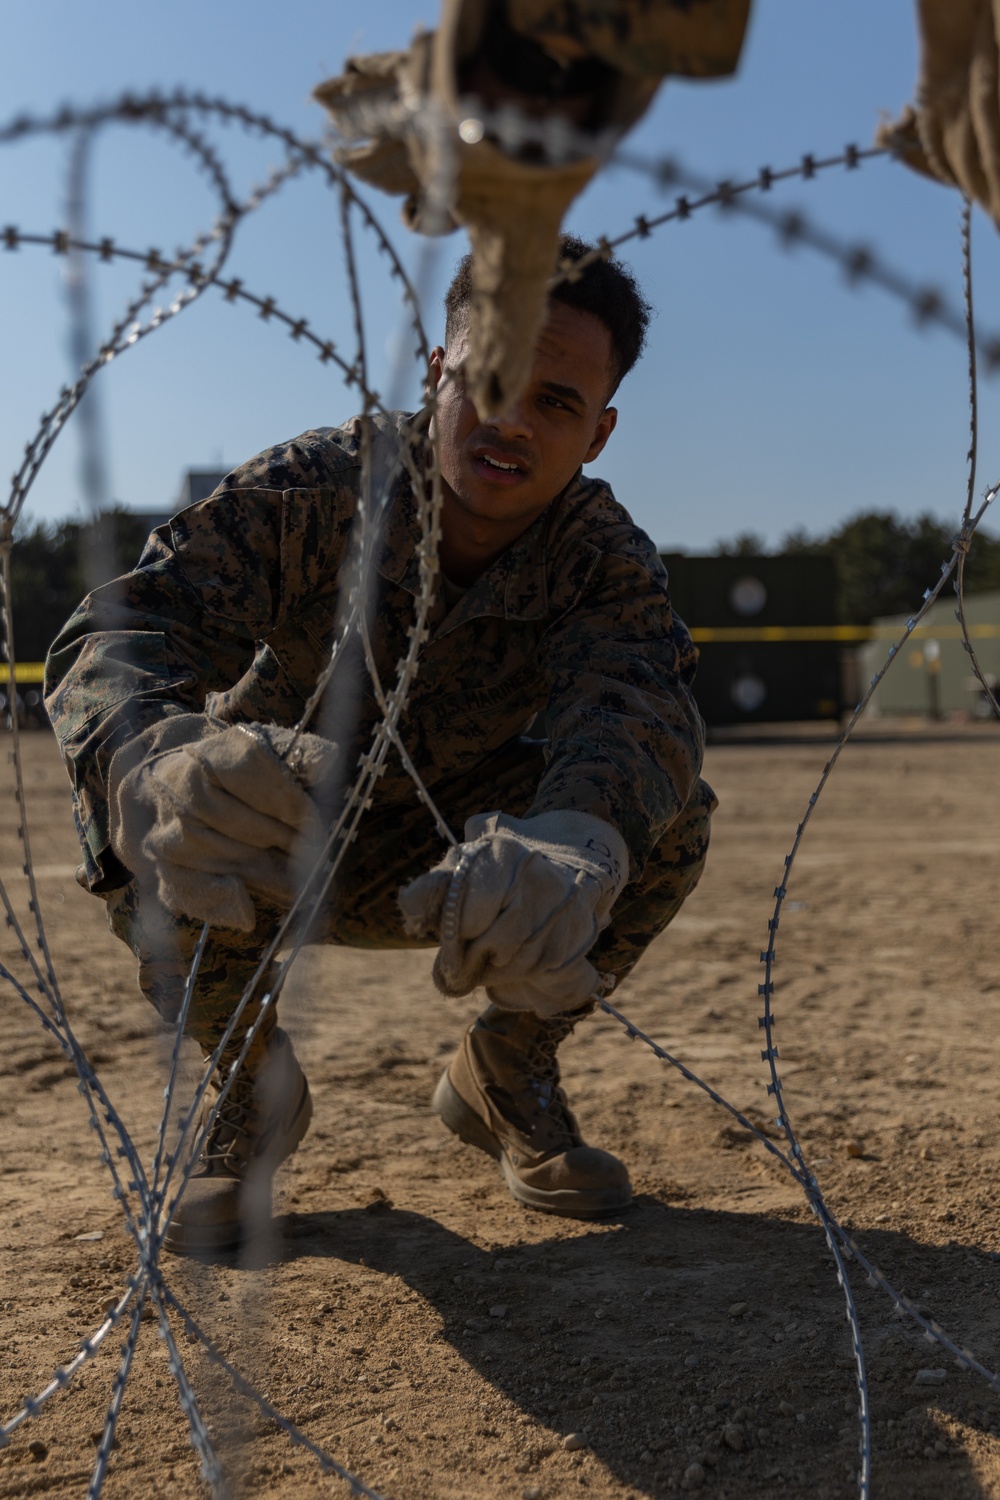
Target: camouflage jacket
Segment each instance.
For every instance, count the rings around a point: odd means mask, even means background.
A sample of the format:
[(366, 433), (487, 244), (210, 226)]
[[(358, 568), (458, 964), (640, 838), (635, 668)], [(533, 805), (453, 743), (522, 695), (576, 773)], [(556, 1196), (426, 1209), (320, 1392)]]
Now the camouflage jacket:
[[(697, 657), (687, 630), (671, 611), (664, 568), (649, 538), (636, 527), (604, 482), (579, 475), (451, 608), (439, 599), (400, 727), (406, 749), (430, 793), (526, 729), (537, 713), (547, 738), (546, 765), (531, 812), (571, 807), (593, 812), (621, 829), (637, 875), (653, 845), (686, 802), (700, 773), (703, 728), (689, 689)], [(46, 703), (71, 779), (88, 883), (95, 892), (113, 889), (128, 878), (108, 846), (108, 771), (113, 755), (139, 732), (155, 748), (157, 727), (176, 714), (208, 711), (224, 721), (297, 722), (335, 637), (361, 483), (360, 423), (320, 429), (270, 449), (228, 475), (217, 491), (153, 532), (134, 571), (92, 592), (54, 641), (46, 666)], [(380, 678), (388, 688), (405, 649), (419, 589), (417, 507), (406, 474), (392, 481), (385, 522), (375, 545), (367, 619)], [(342, 655), (312, 726), (346, 746), (354, 764), (382, 717), (356, 641)], [(412, 783), (394, 749), (377, 793), (379, 801), (413, 797)], [(397, 419), (374, 419), (374, 467), (390, 465), (399, 443)]]

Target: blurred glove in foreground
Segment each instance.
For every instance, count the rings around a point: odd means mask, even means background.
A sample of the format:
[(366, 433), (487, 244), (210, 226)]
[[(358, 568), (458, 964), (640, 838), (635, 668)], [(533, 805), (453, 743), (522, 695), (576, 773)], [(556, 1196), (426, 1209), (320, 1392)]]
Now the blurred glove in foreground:
[(314, 90), (344, 142), (337, 159), (361, 179), (391, 193), (405, 194), (404, 220), (423, 233), (442, 233), (464, 224), (473, 252), (472, 341), (463, 376), (470, 396), (483, 420), (506, 410), (520, 395), (529, 376), (549, 280), (557, 268), (557, 239), (563, 215), (619, 138), (644, 114), (666, 73), (715, 78), (737, 67), (751, 0), (443, 0), (438, 30), (418, 35), (409, 50), (349, 59), (344, 73)]
[(921, 45), (921, 62), (916, 106), (906, 108), (899, 120), (881, 126), (877, 138), (879, 144), (892, 146), (907, 165), (944, 183), (955, 185), (985, 208), (1000, 228), (1000, 66), (998, 62), (998, 28), (1000, 0), (918, 0), (917, 8)]

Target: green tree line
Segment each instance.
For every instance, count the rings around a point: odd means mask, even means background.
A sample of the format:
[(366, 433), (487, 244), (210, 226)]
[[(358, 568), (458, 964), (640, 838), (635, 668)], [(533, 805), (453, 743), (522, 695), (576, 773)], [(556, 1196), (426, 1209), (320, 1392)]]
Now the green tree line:
[[(833, 557), (837, 579), (834, 623), (864, 625), (881, 616), (912, 613), (921, 603), (924, 590), (937, 582), (942, 563), (952, 556), (954, 529), (926, 514), (908, 521), (891, 512), (861, 512), (824, 536), (809, 536), (803, 528), (788, 535), (777, 549), (768, 549), (760, 537), (750, 532), (717, 544), (716, 554), (732, 556), (774, 555), (789, 556), (816, 555)], [(967, 592), (1000, 591), (1000, 539), (980, 530), (973, 541), (964, 572)]]

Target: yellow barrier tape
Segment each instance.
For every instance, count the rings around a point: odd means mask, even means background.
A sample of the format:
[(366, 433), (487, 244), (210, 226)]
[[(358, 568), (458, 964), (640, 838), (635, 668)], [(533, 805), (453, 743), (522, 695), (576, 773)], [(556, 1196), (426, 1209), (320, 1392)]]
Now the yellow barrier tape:
[[(829, 625), (821, 626), (689, 627), (692, 639), (697, 644), (724, 643), (763, 643), (804, 642), (860, 643), (873, 639), (891, 641), (901, 635), (901, 627), (884, 625), (876, 626)], [(961, 640), (962, 634), (959, 624), (939, 625), (922, 624), (911, 632), (910, 639)], [(41, 684), (44, 677), (44, 662), (17, 662), (15, 666), (15, 680), (20, 685)], [(968, 631), (971, 639), (1000, 639), (1000, 623), (971, 625)], [(5, 665), (0, 665), (0, 686), (7, 675)]]
[(696, 643), (751, 642), (828, 642), (832, 641), (847, 642), (863, 641), (871, 638), (872, 630), (868, 627), (840, 626), (801, 626), (795, 627), (767, 626), (747, 627), (691, 627), (691, 636)]
[[(901, 635), (901, 627), (833, 625), (825, 626), (691, 627), (690, 633), (695, 643), (732, 643), (823, 642), (857, 643), (873, 639), (891, 641)], [(910, 639), (961, 640), (962, 633), (958, 623), (938, 626), (924, 624), (911, 631)], [(970, 625), (969, 634), (972, 639), (1000, 639), (1000, 624)]]
[[(44, 677), (44, 663), (36, 662), (29, 663), (17, 662), (14, 669), (15, 681), (18, 685), (41, 684)], [(9, 669), (5, 662), (0, 667), (0, 689), (8, 679)]]

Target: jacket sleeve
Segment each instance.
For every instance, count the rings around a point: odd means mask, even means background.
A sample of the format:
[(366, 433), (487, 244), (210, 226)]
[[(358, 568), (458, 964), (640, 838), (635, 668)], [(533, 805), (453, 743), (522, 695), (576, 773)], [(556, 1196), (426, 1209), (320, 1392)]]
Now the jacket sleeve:
[(629, 523), (596, 532), (580, 549), (590, 556), (590, 573), (577, 599), (551, 626), (542, 645), (551, 683), (547, 717), (546, 766), (530, 814), (566, 807), (591, 812), (616, 826), (629, 846), (632, 879), (636, 879), (653, 847), (690, 798), (700, 774), (704, 748), (703, 727), (691, 690), (697, 656), (687, 628), (672, 615), (666, 572), (648, 537)]
[(309, 489), (241, 488), (239, 480), (293, 482), (299, 475), (254, 461), (229, 479), (236, 484), (184, 511), (153, 533), (134, 571), (88, 594), (57, 637), (46, 662), (46, 704), (72, 784), (75, 814), (90, 889), (100, 892), (122, 883), (123, 875), (109, 846), (108, 773), (114, 754), (140, 733), (155, 750), (156, 728), (178, 714), (204, 713), (207, 694), (231, 688), (251, 667), (259, 645), (307, 597), (350, 528), (354, 494), (346, 472), (340, 486)]

